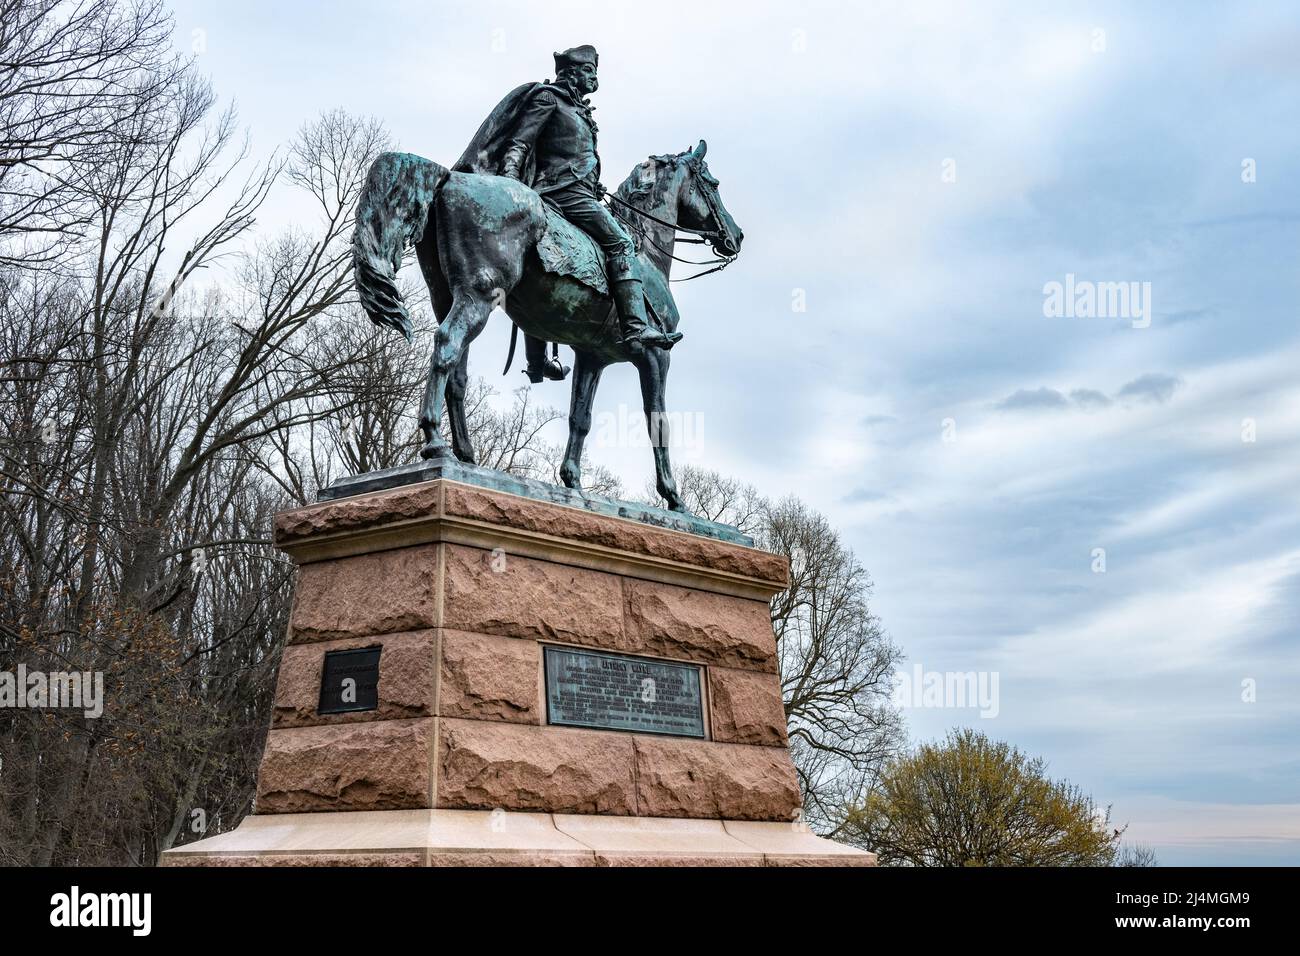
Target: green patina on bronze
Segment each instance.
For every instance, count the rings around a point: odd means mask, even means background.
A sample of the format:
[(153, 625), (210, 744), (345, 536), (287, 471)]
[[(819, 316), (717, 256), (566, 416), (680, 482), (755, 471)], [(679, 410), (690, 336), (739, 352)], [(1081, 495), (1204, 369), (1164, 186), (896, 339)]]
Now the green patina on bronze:
[[(638, 370), (656, 466), (656, 487), (673, 510), (684, 510), (671, 473), (664, 401), (670, 349), (677, 339), (678, 313), (667, 282), (679, 229), (705, 236), (724, 265), (739, 253), (743, 234), (721, 202), (718, 183), (705, 164), (706, 143), (672, 155), (654, 156), (639, 164), (617, 190), (613, 211), (601, 203), (596, 128), (582, 94), (596, 90), (595, 50), (581, 46), (556, 56), (557, 82), (525, 85), (512, 91), (488, 117), (453, 170), (411, 153), (384, 153), (373, 164), (358, 205), (354, 243), (355, 279), (362, 303), (372, 320), (411, 336), (410, 318), (395, 281), (405, 248), (413, 244), (439, 323), (421, 415), (425, 459), (448, 457), (475, 461), (464, 412), (468, 348), (503, 297), (508, 315), (528, 336), (530, 369), (538, 371), (547, 341), (570, 345), (575, 353), (569, 435), (560, 477), (569, 488), (581, 488), (580, 462), (601, 370), (615, 362), (631, 362)], [(454, 440), (448, 448), (437, 428), (446, 407)], [(587, 234), (552, 227), (557, 214)]]

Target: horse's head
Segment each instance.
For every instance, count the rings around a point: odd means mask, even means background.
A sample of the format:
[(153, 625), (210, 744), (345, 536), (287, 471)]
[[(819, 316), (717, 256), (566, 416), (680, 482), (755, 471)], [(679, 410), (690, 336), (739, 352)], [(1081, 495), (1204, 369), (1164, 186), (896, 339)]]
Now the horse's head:
[(743, 238), (743, 232), (722, 202), (719, 191), (719, 180), (711, 174), (705, 161), (707, 143), (701, 139), (698, 146), (681, 154), (679, 160), (684, 172), (677, 194), (677, 225), (702, 233), (710, 241), (716, 254), (729, 258), (739, 254)]
[[(709, 171), (704, 159), (708, 147), (702, 139), (697, 147), (674, 155), (653, 156), (639, 165), (619, 188), (617, 195), (624, 203), (685, 230), (701, 235), (710, 242), (716, 255), (728, 260), (739, 254), (744, 234), (723, 204), (719, 192), (719, 182)], [(615, 207), (615, 213), (636, 232), (643, 233), (649, 221)]]

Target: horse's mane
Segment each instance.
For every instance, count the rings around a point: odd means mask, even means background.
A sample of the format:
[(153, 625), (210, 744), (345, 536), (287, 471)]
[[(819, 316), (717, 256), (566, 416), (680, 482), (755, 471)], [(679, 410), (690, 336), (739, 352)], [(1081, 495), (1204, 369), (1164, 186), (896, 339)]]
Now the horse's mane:
[[(655, 207), (663, 199), (672, 177), (659, 174), (659, 167), (667, 165), (674, 169), (691, 150), (689, 148), (677, 154), (653, 155), (648, 159), (656, 165), (656, 174), (643, 181), (638, 175), (639, 163), (615, 191), (615, 195), (632, 206), (642, 209)], [(647, 221), (644, 217), (638, 216), (620, 204), (611, 204), (611, 210), (616, 218), (627, 228), (639, 248), (647, 226)]]

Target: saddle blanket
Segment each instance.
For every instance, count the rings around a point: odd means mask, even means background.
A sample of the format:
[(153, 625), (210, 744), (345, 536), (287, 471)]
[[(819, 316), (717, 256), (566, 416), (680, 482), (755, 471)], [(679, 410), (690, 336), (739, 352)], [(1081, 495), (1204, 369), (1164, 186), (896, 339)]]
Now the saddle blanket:
[(609, 289), (603, 253), (593, 239), (580, 229), (568, 221), (549, 204), (544, 204), (547, 216), (547, 230), (536, 246), (543, 268), (550, 272), (571, 277), (605, 295), (609, 295)]
[[(539, 259), (545, 271), (573, 278), (605, 296), (611, 295), (602, 250), (590, 236), (568, 221), (551, 206), (545, 204), (548, 230), (536, 245)], [(643, 263), (642, 273), (645, 297), (651, 324), (661, 329), (676, 327), (678, 316), (677, 308), (666, 279), (656, 270), (645, 268)]]

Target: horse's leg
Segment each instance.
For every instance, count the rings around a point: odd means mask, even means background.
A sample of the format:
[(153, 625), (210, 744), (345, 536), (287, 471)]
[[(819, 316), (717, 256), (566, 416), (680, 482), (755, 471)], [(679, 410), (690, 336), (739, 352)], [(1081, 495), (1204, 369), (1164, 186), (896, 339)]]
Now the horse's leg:
[(588, 352), (575, 351), (574, 376), (571, 393), (571, 406), (569, 420), (569, 435), (564, 458), (560, 471), (560, 476), (566, 487), (581, 488), (581, 462), (584, 442), (590, 429), (594, 398), (604, 366)]
[[(418, 261), (429, 291), (435, 317), (439, 328), (446, 322), (453, 304), (452, 292), (438, 257), (436, 221), (432, 209), (423, 236), (416, 246)], [(431, 426), (427, 423), (424, 413), (424, 407), (427, 403), (427, 397), (421, 404), (420, 426), (427, 447), (434, 442), (434, 436), (438, 434), (437, 423)], [(430, 380), (434, 376), (431, 369)], [(435, 344), (438, 339), (435, 331)]]
[(671, 510), (683, 512), (688, 511), (679, 494), (672, 473), (669, 455), (669, 427), (665, 412), (666, 396), (666, 382), (670, 359), (668, 351), (661, 349), (643, 349), (633, 361), (639, 372), (644, 409), (656, 466), (656, 489)]
[[(463, 413), (463, 390), (467, 349), (483, 328), (495, 306), (504, 301), (521, 277), (525, 251), (544, 219), (540, 201), (534, 198), (534, 206), (517, 206), (511, 192), (478, 177), (451, 178), (443, 188), (436, 206), (436, 260), (451, 298), (450, 310), (437, 329), (429, 376), (421, 409), (421, 425), (427, 442), (420, 452), (425, 459), (450, 457), (452, 452), (438, 430), (446, 401), (451, 400), (453, 441), (456, 455), (463, 460), (473, 460)], [(489, 223), (482, 220), (485, 208), (501, 214)]]
[(475, 454), (467, 423), (464, 402), (467, 388), (468, 374), (467, 368), (468, 352), (466, 347), (448, 380), (445, 394), (447, 411), (452, 437), (452, 447), (457, 459), (470, 464), (475, 464)]
[(427, 440), (420, 454), (426, 459), (451, 457), (451, 451), (442, 437), (439, 428), (450, 379), (464, 357), (470, 343), (481, 332), (494, 305), (490, 293), (481, 294), (464, 287), (454, 289), (451, 310), (437, 329), (430, 371), (421, 408), (420, 425)]

